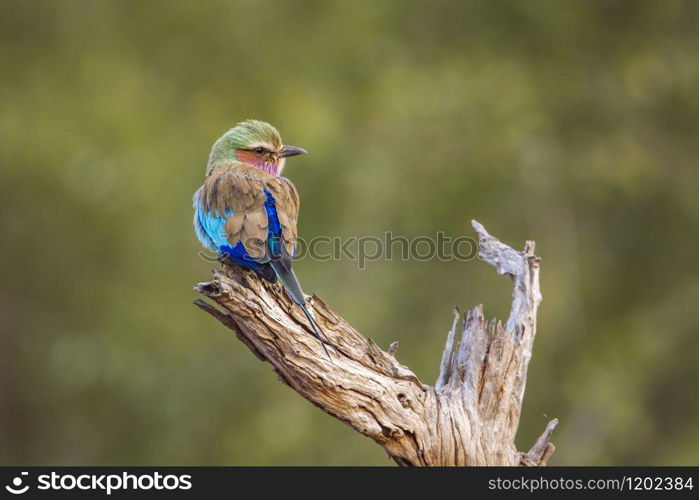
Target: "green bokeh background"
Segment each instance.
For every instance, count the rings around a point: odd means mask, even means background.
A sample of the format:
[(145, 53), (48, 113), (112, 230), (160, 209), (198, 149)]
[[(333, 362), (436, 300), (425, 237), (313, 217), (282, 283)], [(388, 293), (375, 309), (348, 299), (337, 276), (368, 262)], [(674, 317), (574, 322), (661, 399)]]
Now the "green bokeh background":
[[(286, 142), (306, 147), (312, 154), (289, 162), (286, 172), (302, 196), (301, 236), (422, 235), (472, 235), (472, 217), (514, 247), (534, 238), (543, 261), (539, 332), (530, 369), (518, 444), (526, 450), (552, 416), (561, 419), (552, 464), (699, 464), (699, 274), (697, 270), (699, 207), (699, 3), (687, 1), (531, 1), (525, 2), (371, 1), (0, 1), (0, 464), (392, 464), (379, 447), (298, 397), (218, 323), (191, 305), (194, 283), (208, 279), (212, 265), (201, 259), (191, 224), (191, 195), (201, 182), (211, 142), (240, 119), (255, 117), (276, 124)], [(465, 308), (483, 302), (487, 316), (507, 316), (511, 283), (481, 262), (377, 261), (360, 272), (356, 262), (303, 260), (295, 265), (307, 292), (316, 292), (360, 330), (383, 346), (399, 339), (399, 359), (427, 383), (434, 382), (453, 303)]]

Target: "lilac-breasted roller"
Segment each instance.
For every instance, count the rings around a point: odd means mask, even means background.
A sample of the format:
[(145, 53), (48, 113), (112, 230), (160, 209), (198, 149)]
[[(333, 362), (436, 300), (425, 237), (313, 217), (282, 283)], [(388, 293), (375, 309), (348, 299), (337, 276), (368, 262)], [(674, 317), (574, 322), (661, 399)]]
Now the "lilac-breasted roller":
[(311, 326), (313, 334), (321, 343), (327, 352), (322, 336), (328, 344), (332, 345), (308, 311), (303, 292), (292, 268), (292, 260), (296, 252), (297, 236), (297, 222), (300, 201), (298, 193), (291, 180), (280, 176), (285, 164), (286, 158), (307, 153), (304, 149), (283, 144), (277, 130), (270, 124), (256, 120), (245, 120), (229, 130), (214, 143), (208, 161), (204, 183), (196, 192), (193, 199), (195, 232), (204, 247), (217, 252), (221, 261), (231, 260), (253, 270), (266, 280), (275, 283), (278, 277), (291, 299), (302, 309)]

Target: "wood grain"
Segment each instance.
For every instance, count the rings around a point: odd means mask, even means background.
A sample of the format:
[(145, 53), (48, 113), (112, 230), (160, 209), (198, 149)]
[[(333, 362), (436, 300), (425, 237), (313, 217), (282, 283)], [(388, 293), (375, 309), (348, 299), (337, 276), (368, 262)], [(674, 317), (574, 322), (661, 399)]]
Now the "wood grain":
[(309, 297), (309, 309), (338, 349), (328, 360), (317, 340), (310, 336), (306, 319), (279, 286), (262, 281), (253, 273), (239, 267), (215, 271), (213, 281), (196, 285), (195, 290), (213, 301), (218, 307), (199, 299), (195, 303), (230, 329), (260, 359), (270, 363), (280, 379), (304, 398), (382, 446), (397, 464), (409, 466), (544, 465), (555, 449), (549, 440), (558, 420), (552, 420), (532, 448), (526, 452), (517, 451), (514, 441), (519, 422), (528, 366), (536, 333), (536, 316), (541, 297), (539, 286), (540, 259), (534, 255), (535, 242), (526, 242), (523, 252), (516, 251), (490, 235), (481, 224), (472, 221), (479, 238), (481, 259), (495, 267), (498, 274), (510, 276), (514, 283), (510, 316), (504, 325), (495, 319), (486, 320), (480, 305), (462, 314), (456, 309), (441, 361), (439, 378), (433, 387), (422, 383), (409, 368), (396, 359), (398, 344), (394, 341), (387, 352), (357, 331), (318, 297)]

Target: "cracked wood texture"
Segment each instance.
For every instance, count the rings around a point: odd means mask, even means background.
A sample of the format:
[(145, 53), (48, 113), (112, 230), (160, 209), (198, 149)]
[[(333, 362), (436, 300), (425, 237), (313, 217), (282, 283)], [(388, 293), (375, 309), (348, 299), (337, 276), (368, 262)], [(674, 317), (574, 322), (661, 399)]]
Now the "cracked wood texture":
[(512, 308), (507, 323), (485, 319), (481, 304), (462, 315), (455, 309), (452, 327), (448, 333), (437, 382), (434, 386), (423, 384), (412, 371), (396, 359), (398, 342), (392, 343), (387, 352), (362, 335), (315, 295), (309, 298), (309, 309), (339, 351), (330, 350), (331, 360), (326, 356), (317, 340), (311, 336), (306, 319), (278, 285), (268, 284), (251, 272), (238, 267), (215, 271), (213, 281), (196, 285), (195, 290), (212, 300), (218, 308), (198, 298), (195, 303), (230, 329), (260, 360), (269, 362), (282, 381), (315, 405), (380, 444), (397, 464), (407, 466), (544, 465), (555, 449), (550, 439), (558, 420), (553, 420), (528, 452), (517, 451), (514, 441), (519, 421), (528, 365), (536, 332), (536, 312), (541, 299), (539, 284), (539, 259), (534, 254), (534, 242), (527, 242), (522, 252), (516, 251), (489, 234), (480, 223), (472, 221), (479, 238), (479, 257), (513, 280)]

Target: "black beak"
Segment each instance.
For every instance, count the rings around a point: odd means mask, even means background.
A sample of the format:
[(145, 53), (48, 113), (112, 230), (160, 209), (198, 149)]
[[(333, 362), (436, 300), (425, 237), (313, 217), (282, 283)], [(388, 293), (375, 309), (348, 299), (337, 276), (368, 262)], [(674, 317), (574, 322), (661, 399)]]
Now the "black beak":
[(279, 153), (280, 157), (284, 158), (299, 155), (307, 154), (307, 151), (305, 149), (293, 146), (284, 145)]

